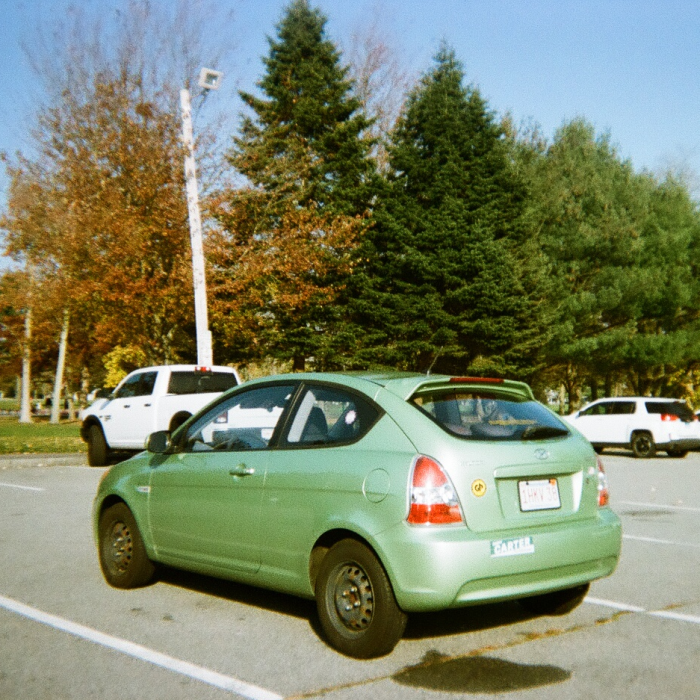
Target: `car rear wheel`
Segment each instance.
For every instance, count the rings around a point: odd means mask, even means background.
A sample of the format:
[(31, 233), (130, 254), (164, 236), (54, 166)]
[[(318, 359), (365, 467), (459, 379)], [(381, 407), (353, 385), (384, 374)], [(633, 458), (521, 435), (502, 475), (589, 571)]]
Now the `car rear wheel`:
[(330, 645), (342, 653), (355, 658), (374, 658), (390, 653), (403, 635), (408, 616), (398, 606), (389, 580), (381, 564), (369, 548), (357, 541), (348, 539), (340, 541), (329, 550), (321, 563), (316, 584), (316, 599), (321, 626)]
[(107, 465), (109, 459), (110, 453), (103, 431), (99, 425), (91, 425), (88, 431), (88, 465), (94, 467)]
[(133, 588), (145, 585), (151, 580), (155, 572), (155, 565), (148, 559), (143, 541), (132, 513), (124, 503), (118, 503), (106, 509), (100, 518), (98, 529), (99, 560), (104, 577), (109, 584), (117, 588)]
[(650, 458), (655, 455), (656, 449), (654, 441), (650, 433), (644, 432), (638, 432), (633, 435), (631, 443), (631, 447), (635, 457), (640, 458)]
[(589, 591), (590, 585), (589, 583), (576, 587), (522, 599), (519, 602), (525, 609), (532, 613), (539, 615), (562, 615), (567, 614), (580, 605)]
[(669, 457), (678, 458), (685, 458), (689, 451), (678, 448), (669, 448), (666, 452)]

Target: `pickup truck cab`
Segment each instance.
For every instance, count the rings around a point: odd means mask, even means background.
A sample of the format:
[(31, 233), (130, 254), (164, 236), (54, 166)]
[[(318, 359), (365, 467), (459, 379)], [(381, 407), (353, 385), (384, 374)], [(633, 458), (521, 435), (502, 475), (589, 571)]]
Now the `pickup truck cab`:
[(223, 366), (203, 367), (192, 365), (169, 365), (142, 368), (131, 373), (120, 383), (109, 397), (98, 399), (81, 414), (81, 438), (88, 444), (88, 463), (92, 466), (102, 466), (108, 463), (112, 451), (140, 451), (144, 449), (146, 440), (151, 433), (161, 430), (173, 431), (181, 425), (193, 414), (223, 392), (239, 384), (240, 379), (235, 369)]

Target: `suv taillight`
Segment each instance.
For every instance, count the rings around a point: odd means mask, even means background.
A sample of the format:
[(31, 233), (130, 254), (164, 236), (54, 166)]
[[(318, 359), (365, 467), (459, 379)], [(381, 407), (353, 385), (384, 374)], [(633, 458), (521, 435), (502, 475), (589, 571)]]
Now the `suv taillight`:
[(601, 459), (598, 456), (597, 460), (598, 478), (598, 506), (601, 507), (609, 505), (609, 489), (608, 482)]
[(407, 522), (416, 525), (434, 525), (462, 523), (463, 519), (456, 492), (449, 478), (439, 463), (429, 457), (421, 455), (415, 460), (410, 491), (410, 507)]

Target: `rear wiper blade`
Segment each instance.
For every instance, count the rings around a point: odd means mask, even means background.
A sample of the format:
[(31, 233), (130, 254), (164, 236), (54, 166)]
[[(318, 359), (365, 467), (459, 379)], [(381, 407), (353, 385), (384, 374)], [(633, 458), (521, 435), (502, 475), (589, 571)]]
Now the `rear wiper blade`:
[(569, 434), (569, 431), (565, 429), (552, 426), (530, 426), (524, 430), (521, 436), (521, 440), (537, 440), (564, 436)]

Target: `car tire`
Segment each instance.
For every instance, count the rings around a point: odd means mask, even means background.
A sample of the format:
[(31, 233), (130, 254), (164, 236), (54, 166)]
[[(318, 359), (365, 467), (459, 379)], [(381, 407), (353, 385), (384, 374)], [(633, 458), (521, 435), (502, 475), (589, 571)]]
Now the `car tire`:
[(110, 457), (110, 451), (103, 433), (102, 428), (98, 425), (91, 425), (88, 431), (87, 441), (88, 447), (88, 462), (89, 466), (96, 467), (107, 465)]
[(172, 434), (191, 417), (191, 414), (187, 412), (181, 412), (172, 417), (169, 426), (169, 430)]
[(633, 434), (631, 442), (631, 447), (635, 457), (640, 458), (650, 458), (654, 456), (656, 452), (655, 444), (652, 435), (647, 432), (637, 432)]
[(402, 637), (407, 621), (407, 614), (400, 609), (396, 601), (390, 581), (380, 562), (369, 548), (358, 541), (347, 539), (337, 543), (328, 551), (321, 564), (316, 582), (316, 600), (321, 626), (329, 644), (341, 653), (354, 658), (376, 658), (390, 653)]
[(522, 599), (519, 600), (520, 604), (529, 612), (539, 615), (549, 615), (556, 616), (568, 614), (582, 603), (590, 588), (590, 583), (576, 587), (535, 596)]
[(678, 448), (669, 448), (666, 452), (669, 457), (678, 458), (685, 458), (689, 451)]
[(132, 513), (124, 503), (117, 503), (104, 511), (99, 520), (98, 533), (99, 562), (105, 579), (112, 587), (126, 589), (140, 587), (150, 582), (155, 572), (155, 565), (148, 558), (143, 541)]

